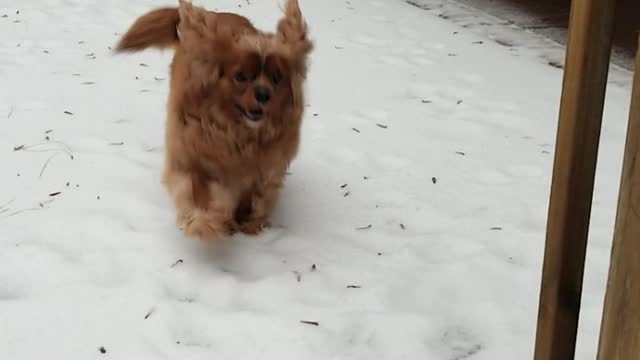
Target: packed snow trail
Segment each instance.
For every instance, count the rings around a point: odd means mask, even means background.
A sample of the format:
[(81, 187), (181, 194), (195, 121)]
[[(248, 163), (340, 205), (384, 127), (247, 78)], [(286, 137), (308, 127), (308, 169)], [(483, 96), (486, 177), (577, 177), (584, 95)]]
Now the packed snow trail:
[[(258, 238), (237, 236), (222, 243), (207, 245), (183, 237), (174, 222), (174, 211), (161, 184), (164, 120), (170, 52), (149, 52), (116, 57), (110, 49), (135, 18), (155, 7), (175, 3), (146, 0), (127, 1), (51, 0), (20, 2), (0, 0), (0, 309), (0, 359), (321, 359), (530, 359), (533, 348), (542, 255), (562, 71), (540, 60), (538, 49), (495, 42), (480, 33), (397, 0), (300, 1), (316, 44), (308, 84), (309, 94), (301, 152), (293, 166), (274, 219), (275, 227)], [(615, 83), (608, 91), (583, 301), (578, 359), (594, 358), (616, 205), (630, 88)], [(209, 1), (195, 2), (211, 9), (235, 11), (250, 17), (260, 28), (273, 29), (281, 13), (275, 1)]]

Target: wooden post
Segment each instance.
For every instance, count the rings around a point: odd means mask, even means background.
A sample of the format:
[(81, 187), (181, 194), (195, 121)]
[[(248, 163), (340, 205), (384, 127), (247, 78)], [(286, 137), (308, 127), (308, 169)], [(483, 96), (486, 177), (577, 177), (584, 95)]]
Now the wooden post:
[(610, 265), (608, 286), (605, 301), (598, 355), (598, 360), (636, 360), (640, 358), (640, 50), (636, 56), (635, 75), (632, 96), (630, 113), (617, 215)]
[(615, 0), (573, 0), (571, 9), (562, 95), (549, 208), (536, 340), (534, 360), (569, 360), (574, 358), (582, 288), (583, 275), (596, 165), (606, 85), (610, 59)]

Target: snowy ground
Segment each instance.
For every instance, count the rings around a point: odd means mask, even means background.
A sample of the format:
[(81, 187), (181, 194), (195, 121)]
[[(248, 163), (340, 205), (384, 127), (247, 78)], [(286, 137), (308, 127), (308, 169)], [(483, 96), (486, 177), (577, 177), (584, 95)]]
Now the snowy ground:
[[(506, 47), (524, 47), (530, 49), (534, 49), (538, 58), (548, 64), (559, 68), (564, 66), (565, 48), (567, 29), (563, 26), (559, 26), (565, 22), (557, 18), (564, 16), (569, 17), (568, 10), (563, 11), (555, 9), (545, 17), (538, 13), (526, 12), (527, 4), (520, 1), (505, 0), (403, 0), (425, 11), (459, 25), (467, 30), (487, 37)], [(634, 59), (630, 49), (613, 46), (612, 51), (612, 62), (616, 65), (611, 68), (611, 80), (615, 83), (631, 81), (627, 73), (633, 69)], [(535, 4), (536, 0), (527, 0)], [(551, 7), (547, 2), (546, 7)]]
[[(479, 30), (507, 45), (525, 45), (529, 47), (548, 48), (544, 51), (540, 51), (540, 56), (547, 57), (550, 62), (560, 65), (564, 62), (564, 46), (567, 35), (567, 26), (570, 10), (568, 1), (510, 0), (404, 0), (409, 3), (457, 23), (462, 26)], [(612, 51), (612, 62), (628, 70), (633, 70), (634, 61), (632, 48), (635, 48), (636, 40), (631, 34), (637, 21), (620, 13), (622, 11), (633, 11), (631, 4), (632, 0), (626, 1), (622, 0), (616, 4), (618, 13), (615, 35), (614, 45)], [(631, 44), (622, 38), (630, 38)], [(526, 36), (527, 31), (535, 36)], [(618, 46), (625, 44), (632, 46)], [(519, 28), (519, 31), (512, 31)]]
[[(464, 26), (399, 0), (300, 1), (317, 44), (308, 85), (310, 93), (301, 154), (294, 165), (275, 218), (276, 227), (259, 238), (236, 237), (210, 247), (183, 237), (174, 224), (173, 210), (160, 182), (168, 51), (114, 57), (109, 49), (135, 17), (155, 6), (174, 3), (146, 0), (46, 0), (23, 2), (0, 0), (0, 325), (0, 359), (393, 359), (530, 359), (533, 348), (546, 215), (562, 71), (540, 60), (546, 50), (526, 41), (507, 47), (471, 26)], [(629, 101), (628, 73), (616, 68), (608, 94), (583, 301), (578, 359), (594, 358), (605, 283)], [(238, 11), (252, 17), (260, 27), (273, 28), (279, 13), (276, 1), (214, 0), (196, 2), (207, 7)], [(510, 28), (509, 37), (528, 40), (535, 35)], [(455, 3), (441, 3), (455, 13)]]

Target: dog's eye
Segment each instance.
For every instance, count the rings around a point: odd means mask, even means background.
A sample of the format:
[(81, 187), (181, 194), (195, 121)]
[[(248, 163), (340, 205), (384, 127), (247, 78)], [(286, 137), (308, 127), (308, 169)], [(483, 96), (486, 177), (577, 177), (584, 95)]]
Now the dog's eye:
[(247, 82), (248, 80), (248, 76), (241, 72), (238, 72), (235, 76), (235, 80), (239, 82)]
[(277, 71), (275, 72), (274, 72), (271, 78), (272, 82), (277, 85), (282, 79), (283, 78), (282, 74), (278, 71)]

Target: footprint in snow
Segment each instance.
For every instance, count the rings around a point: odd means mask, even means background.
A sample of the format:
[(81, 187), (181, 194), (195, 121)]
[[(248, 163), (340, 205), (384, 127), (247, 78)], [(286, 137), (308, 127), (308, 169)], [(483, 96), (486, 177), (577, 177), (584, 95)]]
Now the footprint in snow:
[(447, 348), (451, 351), (451, 355), (447, 358), (450, 360), (465, 360), (471, 358), (482, 350), (483, 346), (469, 332), (462, 328), (457, 327), (447, 330), (442, 337), (442, 341)]

